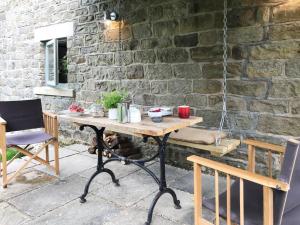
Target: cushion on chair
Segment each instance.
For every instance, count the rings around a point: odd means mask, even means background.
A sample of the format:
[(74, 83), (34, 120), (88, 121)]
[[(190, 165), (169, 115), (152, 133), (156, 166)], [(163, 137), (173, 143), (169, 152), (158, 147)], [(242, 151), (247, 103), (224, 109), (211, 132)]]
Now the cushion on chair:
[(300, 206), (297, 207), (290, 211), (284, 214), (283, 217), (281, 225), (294, 225), (299, 224), (300, 218)]
[[(279, 190), (273, 189), (274, 193), (274, 225), (279, 225), (282, 214), (284, 222), (280, 225), (290, 225), (299, 224), (300, 218), (300, 196), (299, 192), (300, 184), (298, 177), (300, 173), (300, 154), (298, 154), (299, 144), (288, 141), (279, 179), (290, 184), (290, 189), (287, 193)], [(262, 186), (252, 182), (244, 180), (244, 203), (245, 225), (259, 225), (263, 224), (263, 188)], [(240, 212), (239, 207), (239, 203), (240, 199), (239, 194), (239, 181), (235, 181), (231, 187), (231, 212), (232, 222), (239, 223)], [(226, 217), (226, 191), (220, 195), (220, 214), (222, 217)], [(215, 209), (215, 198), (203, 201), (204, 206), (214, 211)], [(291, 223), (286, 221), (296, 221), (299, 223)], [(288, 215), (292, 216), (290, 219)], [(297, 214), (294, 210), (298, 212)]]
[(26, 132), (15, 134), (8, 134), (6, 135), (7, 145), (24, 145), (41, 143), (49, 140), (53, 138), (52, 136), (48, 134), (43, 131), (28, 131), (30, 132)]
[[(180, 141), (198, 144), (205, 144), (210, 145), (215, 143), (216, 138), (218, 134), (218, 131), (208, 130), (188, 127), (186, 128), (181, 129), (176, 133), (172, 133), (170, 136), (170, 138), (175, 140)], [(226, 136), (227, 135), (223, 132), (221, 132), (221, 138), (225, 138)]]
[[(250, 181), (244, 180), (244, 206), (245, 225), (263, 225), (263, 190), (262, 186), (256, 184)], [(239, 225), (240, 217), (240, 201), (239, 192), (240, 190), (239, 185), (239, 181), (235, 181), (231, 187), (231, 220)], [(227, 205), (226, 207), (227, 199), (227, 190), (219, 196), (220, 215), (226, 219)], [(204, 206), (213, 211), (215, 210), (215, 198), (211, 199), (204, 199), (203, 204)]]

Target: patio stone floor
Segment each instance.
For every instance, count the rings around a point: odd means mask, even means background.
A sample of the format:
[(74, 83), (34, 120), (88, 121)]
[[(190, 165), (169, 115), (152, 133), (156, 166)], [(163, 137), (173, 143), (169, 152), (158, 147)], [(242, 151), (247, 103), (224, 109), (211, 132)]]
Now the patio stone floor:
[[(61, 177), (57, 178), (45, 167), (34, 163), (6, 189), (0, 188), (0, 225), (38, 225), (42, 224), (59, 225), (143, 225), (147, 217), (147, 211), (154, 196), (159, 189), (153, 179), (142, 170), (133, 165), (124, 165), (119, 162), (112, 162), (106, 166), (113, 170), (120, 182), (120, 188), (113, 185), (109, 176), (105, 174), (99, 175), (93, 182), (85, 204), (80, 203), (78, 197), (82, 194), (84, 186), (91, 174), (96, 170), (96, 157), (87, 153), (87, 146), (77, 144), (60, 148)], [(166, 165), (166, 171), (168, 183), (175, 191), (181, 203), (182, 209), (178, 210), (174, 208), (170, 195), (164, 195), (158, 202), (155, 208), (152, 225), (193, 225), (193, 172)], [(214, 192), (214, 178), (203, 174), (203, 192), (205, 197), (212, 197)], [(157, 173), (159, 169), (158, 161), (146, 165), (153, 171)], [(204, 209), (204, 217), (213, 222), (214, 214), (208, 210)], [(221, 179), (220, 189), (224, 191), (225, 181)], [(51, 161), (54, 156), (50, 156)], [(15, 169), (12, 167), (11, 172)]]

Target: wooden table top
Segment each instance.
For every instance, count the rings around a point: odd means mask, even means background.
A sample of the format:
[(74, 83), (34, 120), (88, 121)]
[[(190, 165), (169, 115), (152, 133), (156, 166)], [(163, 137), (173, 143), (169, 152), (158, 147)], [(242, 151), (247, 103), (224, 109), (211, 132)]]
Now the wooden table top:
[(105, 117), (101, 118), (95, 118), (89, 115), (77, 116), (63, 115), (59, 115), (58, 118), (62, 121), (66, 121), (74, 123), (81, 125), (84, 124), (89, 125), (93, 125), (99, 128), (104, 127), (111, 131), (139, 136), (147, 135), (150, 136), (162, 136), (170, 132), (194, 125), (203, 121), (202, 117), (191, 117), (188, 119), (181, 119), (177, 117), (172, 117), (168, 116), (163, 118), (163, 122), (159, 123), (153, 123), (149, 117), (145, 117), (140, 123), (120, 123), (114, 120), (111, 120)]

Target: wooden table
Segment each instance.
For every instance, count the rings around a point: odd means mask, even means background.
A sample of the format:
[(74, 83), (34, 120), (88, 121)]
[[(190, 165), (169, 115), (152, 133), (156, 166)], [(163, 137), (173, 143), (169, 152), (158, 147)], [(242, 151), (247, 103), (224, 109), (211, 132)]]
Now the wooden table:
[[(167, 187), (165, 172), (165, 151), (168, 139), (171, 133), (183, 128), (194, 125), (203, 121), (201, 117), (191, 117), (188, 119), (182, 119), (175, 117), (164, 117), (163, 123), (154, 123), (148, 118), (143, 119), (140, 123), (119, 123), (116, 121), (105, 118), (94, 118), (86, 115), (77, 117), (66, 115), (61, 115), (58, 117), (60, 121), (66, 121), (80, 125), (80, 130), (82, 130), (86, 127), (90, 127), (95, 132), (97, 141), (98, 157), (97, 168), (95, 172), (91, 177), (85, 187), (83, 195), (80, 198), (81, 203), (86, 202), (86, 197), (88, 193), (91, 182), (99, 173), (108, 173), (111, 177), (114, 184), (119, 186), (119, 182), (115, 177), (113, 172), (105, 167), (106, 164), (113, 161), (122, 161), (128, 164), (134, 164), (147, 172), (155, 181), (159, 185), (159, 190), (152, 202), (148, 212), (148, 217), (145, 225), (150, 225), (154, 209), (157, 202), (163, 194), (168, 193), (173, 197), (173, 201), (177, 209), (181, 209), (180, 202), (172, 189)], [(149, 159), (135, 160), (125, 158), (114, 153), (107, 145), (103, 139), (103, 133), (105, 129), (121, 133), (128, 134), (140, 137), (143, 137), (143, 141), (146, 142), (149, 138), (153, 138), (158, 143), (158, 150), (156, 154)], [(159, 156), (160, 166), (160, 177), (156, 176), (151, 170), (144, 166), (145, 163), (153, 160)], [(103, 162), (102, 153), (105, 151), (110, 153), (113, 157)]]

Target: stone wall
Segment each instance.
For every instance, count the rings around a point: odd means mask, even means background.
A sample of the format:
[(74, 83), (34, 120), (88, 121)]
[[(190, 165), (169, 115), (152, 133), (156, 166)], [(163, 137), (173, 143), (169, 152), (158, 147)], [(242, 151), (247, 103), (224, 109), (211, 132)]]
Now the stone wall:
[[(86, 106), (100, 97), (103, 92), (115, 89), (127, 89), (135, 103), (147, 106), (160, 105), (178, 106), (185, 103), (191, 106), (195, 115), (205, 117), (202, 126), (211, 128), (218, 127), (221, 112), (222, 88), (222, 44), (223, 0), (170, 0), (166, 1), (148, 0), (123, 0), (121, 6), (122, 23), (108, 23), (103, 20), (103, 11), (114, 7), (116, 2), (101, 0), (33, 0), (27, 1), (1, 0), (0, 8), (0, 100), (33, 98), (33, 87), (44, 85), (44, 51), (43, 44), (34, 42), (34, 29), (52, 24), (73, 21), (75, 25), (75, 33), (73, 37), (68, 38), (68, 87), (76, 89), (76, 99), (57, 97), (41, 96), (46, 109), (60, 110), (65, 108), (73, 101), (77, 101)], [(277, 143), (283, 143), (286, 136), (300, 136), (300, 0), (230, 0), (228, 12), (229, 71), (228, 90), (228, 104), (231, 126), (236, 137), (253, 137)], [(172, 162), (182, 164), (186, 155), (194, 150), (172, 146), (168, 156)], [(74, 131), (73, 127), (63, 126), (62, 133), (66, 140), (88, 138), (88, 133), (81, 134)], [(244, 150), (241, 150), (222, 159), (234, 164), (243, 164)], [(119, 27), (121, 31), (121, 50), (119, 53)]]

